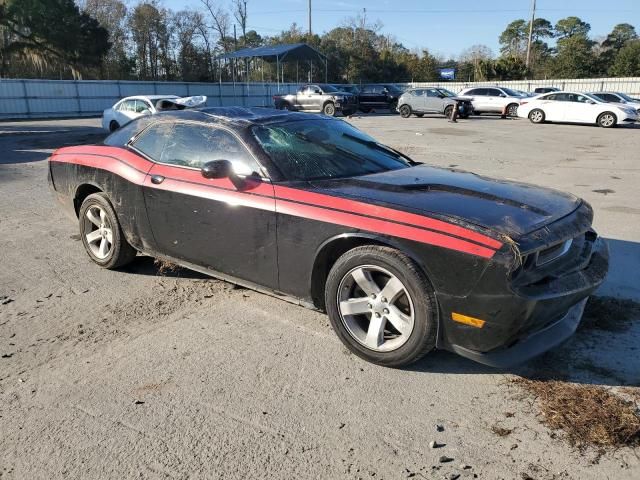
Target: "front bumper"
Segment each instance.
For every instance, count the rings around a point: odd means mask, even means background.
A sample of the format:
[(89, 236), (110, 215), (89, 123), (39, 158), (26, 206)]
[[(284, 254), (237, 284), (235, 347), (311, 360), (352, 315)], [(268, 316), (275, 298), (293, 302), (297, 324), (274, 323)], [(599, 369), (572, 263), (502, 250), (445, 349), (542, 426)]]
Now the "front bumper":
[[(576, 241), (566, 257), (558, 259), (555, 268), (553, 264), (540, 268), (544, 274), (536, 276), (524, 274), (517, 280), (511, 280), (506, 287), (498, 287), (491, 289), (491, 285), (498, 285), (505, 272), (486, 273), (477, 288), (464, 298), (457, 297), (439, 296), (441, 315), (439, 346), (480, 362), (496, 366), (507, 366), (526, 361), (559, 344), (574, 332), (580, 320), (586, 298), (604, 281), (608, 268), (608, 249), (605, 241), (596, 236), (592, 230), (581, 235), (582, 241)], [(453, 311), (485, 320), (483, 327), (479, 328), (452, 321)]]
[(586, 298), (570, 308), (564, 316), (554, 323), (518, 341), (510, 347), (489, 352), (479, 352), (456, 345), (450, 347), (455, 353), (480, 363), (494, 367), (504, 368), (525, 362), (561, 344), (574, 334), (581, 320), (585, 305), (588, 299)]

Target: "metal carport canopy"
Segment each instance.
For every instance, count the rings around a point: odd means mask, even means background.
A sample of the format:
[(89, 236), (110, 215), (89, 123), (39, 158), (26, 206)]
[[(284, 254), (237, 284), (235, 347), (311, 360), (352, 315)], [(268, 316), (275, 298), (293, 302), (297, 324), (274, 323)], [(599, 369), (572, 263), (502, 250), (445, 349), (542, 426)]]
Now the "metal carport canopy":
[[(224, 59), (251, 58), (261, 58), (268, 61), (275, 57), (278, 88), (280, 88), (280, 65), (286, 61), (295, 61), (306, 60), (310, 61), (311, 68), (312, 70), (312, 61), (316, 60), (324, 63), (325, 69), (325, 83), (327, 80), (327, 57), (312, 47), (305, 43), (297, 43), (295, 44), (284, 44), (251, 48), (247, 48), (219, 56), (217, 60)], [(284, 76), (284, 68), (281, 75)]]
[(218, 57), (220, 59), (259, 57), (263, 58), (274, 57), (280, 61), (291, 60), (317, 60), (322, 62), (326, 62), (326, 57), (321, 53), (312, 47), (305, 43), (297, 43), (295, 44), (284, 44), (251, 48), (247, 48), (225, 54)]

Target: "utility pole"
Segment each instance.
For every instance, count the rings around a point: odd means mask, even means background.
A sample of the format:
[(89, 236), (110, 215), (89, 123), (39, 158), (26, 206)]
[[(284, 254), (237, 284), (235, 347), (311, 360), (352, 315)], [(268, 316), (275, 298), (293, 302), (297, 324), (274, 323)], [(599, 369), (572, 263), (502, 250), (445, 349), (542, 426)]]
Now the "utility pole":
[(311, 40), (312, 34), (312, 25), (311, 0), (308, 0), (308, 33), (309, 41)]
[(531, 48), (533, 29), (533, 25), (535, 18), (536, 0), (532, 0), (531, 18), (530, 21), (528, 37), (527, 51), (526, 54), (525, 66), (529, 69), (530, 60)]

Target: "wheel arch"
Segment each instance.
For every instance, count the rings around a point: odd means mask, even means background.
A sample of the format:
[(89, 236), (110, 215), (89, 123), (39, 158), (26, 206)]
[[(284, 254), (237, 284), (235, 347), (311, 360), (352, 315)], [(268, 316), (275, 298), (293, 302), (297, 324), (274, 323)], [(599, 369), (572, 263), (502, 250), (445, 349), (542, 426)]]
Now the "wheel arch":
[(424, 264), (419, 260), (417, 255), (405, 246), (397, 242), (393, 238), (381, 237), (375, 234), (359, 233), (350, 233), (337, 235), (326, 240), (319, 246), (315, 253), (313, 266), (311, 271), (310, 288), (311, 299), (315, 307), (323, 311), (325, 310), (324, 295), (325, 286), (327, 278), (331, 269), (339, 257), (348, 251), (354, 248), (367, 245), (374, 245), (393, 248), (400, 251), (413, 260), (431, 283), (431, 277)]
[(94, 183), (88, 182), (79, 185), (76, 189), (73, 200), (74, 209), (77, 218), (79, 215), (80, 208), (85, 199), (90, 195), (96, 193), (105, 192), (102, 188)]

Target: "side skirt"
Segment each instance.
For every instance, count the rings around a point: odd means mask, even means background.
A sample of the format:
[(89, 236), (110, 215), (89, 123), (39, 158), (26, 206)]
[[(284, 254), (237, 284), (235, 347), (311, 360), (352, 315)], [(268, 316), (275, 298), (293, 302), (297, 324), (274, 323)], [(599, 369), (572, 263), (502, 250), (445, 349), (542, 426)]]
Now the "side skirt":
[(291, 296), (281, 292), (267, 288), (261, 285), (219, 272), (215, 270), (178, 259), (150, 251), (140, 251), (141, 254), (169, 262), (177, 265), (232, 284), (241, 286), (245, 288), (259, 292), (309, 309), (322, 312), (312, 303), (296, 297)]

